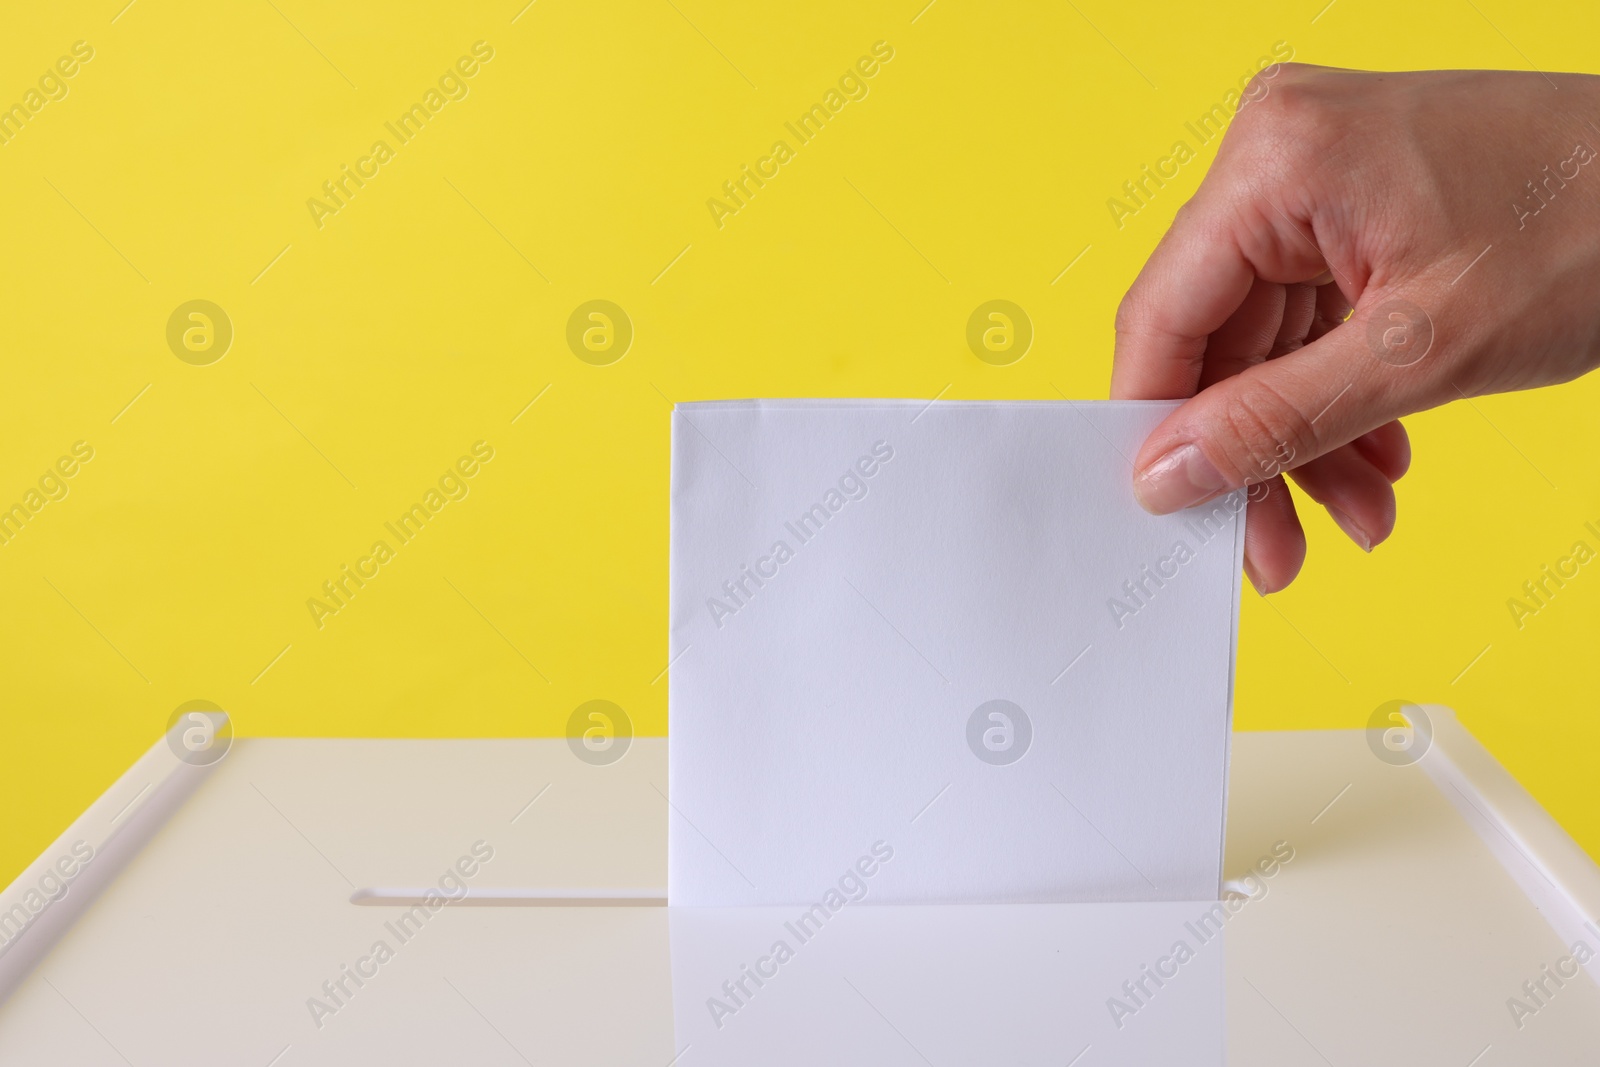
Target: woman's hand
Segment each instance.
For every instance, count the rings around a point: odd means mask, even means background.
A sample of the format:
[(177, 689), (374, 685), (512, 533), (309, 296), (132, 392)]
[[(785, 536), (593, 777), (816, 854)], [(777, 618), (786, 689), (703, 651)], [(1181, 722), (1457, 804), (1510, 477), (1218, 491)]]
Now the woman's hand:
[(1193, 505), (1232, 488), (1251, 486), (1244, 568), (1258, 592), (1276, 592), (1293, 580), (1304, 561), (1305, 539), (1283, 476), (1285, 472), (1367, 551), (1393, 531), (1396, 481), (1408, 470), (1411, 448), (1398, 418), (1454, 399), (1568, 381), (1600, 364), (1600, 78), (1585, 75), (1474, 71), (1368, 73), (1290, 64), (1259, 74), (1195, 197), (1184, 206), (1119, 307), (1111, 395), (1116, 398), (1191, 398), (1148, 438), (1135, 462), (1134, 490), (1144, 507), (1160, 514)]

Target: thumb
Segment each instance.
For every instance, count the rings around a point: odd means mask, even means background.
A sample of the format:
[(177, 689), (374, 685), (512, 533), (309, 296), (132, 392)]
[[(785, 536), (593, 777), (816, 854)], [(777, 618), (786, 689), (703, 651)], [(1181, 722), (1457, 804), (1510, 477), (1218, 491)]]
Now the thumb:
[(1402, 297), (1373, 292), (1346, 322), (1294, 353), (1256, 365), (1208, 387), (1168, 416), (1147, 439), (1135, 461), (1134, 489), (1145, 509), (1160, 514), (1199, 504), (1226, 491), (1266, 481), (1341, 446), (1393, 420), (1439, 403), (1437, 361), (1427, 357), (1438, 346), (1432, 318), (1422, 307)]

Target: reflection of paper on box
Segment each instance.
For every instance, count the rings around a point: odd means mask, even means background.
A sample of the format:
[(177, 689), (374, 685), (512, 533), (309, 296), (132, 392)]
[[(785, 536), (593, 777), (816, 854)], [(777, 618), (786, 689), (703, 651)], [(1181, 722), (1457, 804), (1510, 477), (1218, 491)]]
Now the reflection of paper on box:
[(1061, 905), (847, 907), (816, 930), (804, 908), (673, 908), (669, 911), (674, 1049), (692, 1048), (682, 1067), (812, 1067), (817, 1064), (1069, 1064), (1079, 1057), (1082, 1067), (1164, 1064), (1222, 1067), (1225, 1057), (1225, 942), (1220, 919), (1197, 936), (1189, 927), (1211, 915), (1197, 902)]
[(675, 906), (811, 903), (881, 841), (894, 857), (873, 867), (873, 902), (991, 902), (1215, 898), (1219, 890), (1244, 507), (1242, 492), (1171, 517), (1141, 511), (1130, 492), (1130, 459), (1172, 403), (769, 401), (678, 405), (673, 424), (671, 613), (669, 895)]

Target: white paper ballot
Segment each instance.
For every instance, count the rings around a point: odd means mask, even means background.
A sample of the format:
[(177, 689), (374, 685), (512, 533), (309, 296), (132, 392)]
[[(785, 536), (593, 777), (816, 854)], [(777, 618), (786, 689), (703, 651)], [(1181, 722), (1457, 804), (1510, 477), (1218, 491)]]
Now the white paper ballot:
[(1220, 883), (1245, 493), (1171, 516), (1148, 516), (1130, 493), (1131, 459), (1171, 402), (780, 401), (678, 404), (673, 423), (669, 787), (669, 899), (674, 906), (817, 904), (834, 912), (846, 902), (1038, 902), (1215, 899)]

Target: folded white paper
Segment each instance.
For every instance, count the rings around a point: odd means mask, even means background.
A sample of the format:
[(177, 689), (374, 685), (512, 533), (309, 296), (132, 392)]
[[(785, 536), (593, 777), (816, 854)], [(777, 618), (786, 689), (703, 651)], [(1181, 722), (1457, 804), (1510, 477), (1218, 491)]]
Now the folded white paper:
[(1241, 492), (1173, 516), (1148, 516), (1130, 493), (1130, 458), (1173, 404), (1163, 402), (748, 401), (677, 405), (673, 425), (671, 563), (669, 899), (675, 905), (843, 904), (859, 882), (875, 902), (1053, 902), (1215, 898), (1219, 891), (1245, 497)]

